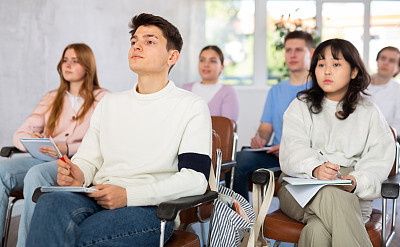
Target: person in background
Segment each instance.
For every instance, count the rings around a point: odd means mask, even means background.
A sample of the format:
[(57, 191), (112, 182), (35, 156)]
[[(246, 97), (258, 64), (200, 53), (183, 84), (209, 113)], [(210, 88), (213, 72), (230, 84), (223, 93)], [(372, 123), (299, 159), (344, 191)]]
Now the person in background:
[[(317, 47), (311, 60), (310, 73), (312, 80), (312, 87), (299, 93), (297, 97), (290, 105), (284, 115), (283, 122), (283, 131), (279, 158), (282, 172), (279, 182), (282, 186), (278, 193), (280, 208), (286, 215), (307, 225), (302, 230), (299, 241), (299, 247), (328, 246), (372, 246), (371, 242), (364, 224), (369, 221), (372, 210), (372, 200), (380, 197), (381, 184), (388, 176), (393, 164), (395, 156), (395, 142), (390, 128), (378, 108), (366, 98), (362, 97), (371, 79), (356, 48), (350, 42), (340, 39), (332, 39), (323, 42)], [(281, 178), (287, 176), (324, 180), (347, 179), (352, 181), (351, 185), (329, 185), (322, 187), (310, 201), (302, 208), (286, 188), (287, 183)]]
[(397, 130), (399, 140), (400, 122), (400, 84), (392, 78), (400, 72), (400, 52), (398, 48), (390, 46), (380, 49), (376, 59), (378, 67), (378, 72), (372, 76), (372, 80), (366, 92), (370, 95), (369, 99), (377, 105), (383, 114), (390, 126)]
[[(32, 220), (32, 224), (28, 235), (27, 246), (86, 246), (91, 245), (112, 246), (158, 246), (161, 232), (160, 221), (156, 216), (157, 206), (162, 202), (186, 196), (202, 195), (206, 190), (210, 171), (212, 142), (211, 118), (206, 102), (199, 97), (175, 86), (174, 82), (168, 79), (168, 73), (178, 60), (183, 43), (179, 30), (163, 17), (143, 13), (133, 17), (130, 24), (131, 46), (128, 55), (130, 69), (138, 75), (138, 81), (131, 90), (107, 95), (97, 106), (91, 120), (90, 126), (78, 151), (71, 160), (65, 157), (65, 162), (58, 159), (58, 184), (62, 186), (91, 186), (98, 191), (86, 195), (81, 193), (63, 192), (43, 194), (39, 199)], [(165, 242), (172, 234), (174, 222), (168, 220), (165, 227)]]
[[(108, 91), (100, 87), (97, 76), (95, 57), (90, 47), (82, 43), (77, 43), (66, 46), (57, 67), (60, 78), (60, 84), (57, 90), (50, 91), (43, 97), (32, 113), (14, 135), (14, 145), (22, 151), (26, 151), (19, 139), (25, 138), (39, 138), (51, 136), (62, 155), (71, 156), (75, 154), (89, 126), (89, 121), (97, 104)], [(0, 216), (0, 232), (3, 232), (4, 223), (7, 211), (10, 191), (24, 190), (24, 208), (22, 212), (19, 227), (17, 246), (25, 246), (26, 239), (35, 205), (31, 200), (34, 190), (39, 186), (56, 184), (57, 174), (57, 167), (56, 160), (58, 156), (55, 149), (51, 147), (40, 147), (41, 152), (54, 158), (54, 161), (47, 162), (31, 157), (16, 158), (0, 161), (0, 187), (1, 193)]]
[(199, 73), (202, 79), (202, 82), (197, 82), (185, 84), (181, 87), (184, 89), (190, 91), (203, 98), (208, 104), (211, 116), (221, 116), (226, 117), (237, 122), (238, 118), (239, 107), (238, 98), (235, 90), (232, 86), (223, 84), (219, 81), (219, 77), (224, 68), (224, 56), (222, 51), (218, 46), (210, 45), (202, 49), (199, 56)]
[[(271, 149), (267, 151), (252, 152), (248, 151), (242, 151), (237, 153), (237, 165), (234, 174), (233, 190), (241, 195), (248, 200), (248, 182), (251, 178), (253, 171), (263, 168), (279, 167), (279, 149), (282, 132), (283, 116), (285, 111), (298, 92), (307, 88), (308, 72), (311, 57), (313, 53), (313, 46), (314, 44), (312, 36), (308, 33), (303, 31), (294, 31), (289, 33), (285, 36), (284, 43), (285, 63), (289, 70), (290, 74), (289, 79), (280, 82), (272, 87), (268, 94), (260, 124), (256, 134), (251, 140), (251, 148), (255, 149), (264, 147), (268, 143), (273, 135), (272, 145)], [(231, 183), (228, 174), (227, 184)]]

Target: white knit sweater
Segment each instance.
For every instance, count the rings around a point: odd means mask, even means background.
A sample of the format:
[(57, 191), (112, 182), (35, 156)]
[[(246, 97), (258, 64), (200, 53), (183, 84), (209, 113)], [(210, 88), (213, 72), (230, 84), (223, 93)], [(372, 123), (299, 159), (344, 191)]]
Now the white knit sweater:
[(71, 161), (78, 165), (85, 174), (85, 186), (92, 184), (112, 184), (127, 188), (127, 206), (136, 206), (156, 205), (167, 200), (172, 200), (184, 196), (198, 195), (204, 193), (208, 183), (204, 174), (193, 169), (182, 167), (178, 168), (178, 156), (188, 153), (190, 158), (195, 154), (206, 157), (200, 165), (199, 170), (208, 170), (210, 166), (211, 142), (211, 120), (207, 104), (198, 96), (176, 87), (171, 80), (166, 87), (153, 94), (139, 94), (136, 90), (137, 83), (132, 90), (107, 95), (97, 106), (91, 120), (90, 126), (77, 153)]

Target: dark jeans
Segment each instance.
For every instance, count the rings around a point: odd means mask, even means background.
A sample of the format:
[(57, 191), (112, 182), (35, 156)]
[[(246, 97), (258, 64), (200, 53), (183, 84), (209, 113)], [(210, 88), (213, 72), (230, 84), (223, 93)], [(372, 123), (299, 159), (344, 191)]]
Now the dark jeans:
[[(156, 216), (157, 207), (153, 206), (137, 207), (133, 206), (110, 210), (105, 209), (100, 206), (93, 200), (84, 194), (67, 192), (55, 192), (42, 195), (37, 203), (31, 224), (26, 246), (136, 246), (158, 246), (160, 235), (160, 221)], [(171, 236), (175, 222), (166, 222), (165, 241)]]
[[(279, 158), (272, 154), (268, 154), (264, 152), (258, 152), (242, 151), (237, 153), (236, 159), (237, 163), (237, 167), (235, 169), (234, 177), (233, 190), (237, 193), (241, 195), (246, 199), (249, 200), (248, 189), (248, 181), (251, 181), (252, 172), (260, 168), (266, 168), (279, 167)], [(226, 175), (226, 184), (230, 185), (230, 175)]]

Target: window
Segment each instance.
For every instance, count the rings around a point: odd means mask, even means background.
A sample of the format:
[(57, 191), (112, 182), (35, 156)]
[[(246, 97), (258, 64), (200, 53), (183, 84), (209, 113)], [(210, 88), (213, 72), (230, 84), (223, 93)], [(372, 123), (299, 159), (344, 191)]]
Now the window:
[[(371, 1), (371, 21), (370, 32), (371, 38), (369, 47), (370, 51), (369, 56), (369, 65), (371, 73), (376, 73), (377, 71), (376, 57), (378, 52), (383, 48), (387, 46), (394, 46), (400, 48), (399, 39), (400, 41), (400, 1)], [(399, 76), (396, 78), (400, 78)]]
[(206, 38), (207, 44), (211, 44), (218, 45), (224, 53), (225, 61), (225, 67), (221, 79), (224, 84), (251, 84), (253, 76), (254, 52), (254, 1), (206, 1)]
[[(252, 85), (261, 86), (274, 84), (283, 79), (287, 76), (283, 53), (282, 45), (284, 33), (279, 32), (286, 28), (291, 31), (297, 28), (313, 33), (315, 38), (320, 36), (322, 41), (332, 38), (342, 38), (350, 41), (355, 45), (367, 66), (372, 72), (376, 72), (376, 65), (375, 58), (378, 51), (382, 48), (389, 45), (399, 47), (398, 42), (400, 38), (400, 1), (358, 0), (348, 1), (340, 0), (336, 1), (330, 0), (293, 0), (289, 1), (271, 0), (206, 0), (206, 39), (208, 44), (215, 44), (221, 47), (226, 58), (225, 69), (221, 78), (223, 83), (238, 85)], [(280, 29), (278, 24), (282, 24)]]
[(283, 45), (284, 37), (288, 32), (300, 29), (311, 33), (315, 30), (316, 24), (315, 18), (316, 14), (316, 6), (315, 1), (267, 1), (267, 57), (268, 79), (268, 84), (275, 84), (284, 79), (288, 78), (289, 74), (285, 65), (284, 52)]

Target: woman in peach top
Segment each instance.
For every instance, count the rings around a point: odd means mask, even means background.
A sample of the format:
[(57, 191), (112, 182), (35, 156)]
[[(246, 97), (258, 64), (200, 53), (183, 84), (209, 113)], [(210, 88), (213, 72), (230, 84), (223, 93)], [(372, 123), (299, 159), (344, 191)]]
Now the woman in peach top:
[[(43, 97), (32, 113), (14, 135), (14, 145), (22, 151), (26, 151), (19, 139), (26, 138), (40, 138), (51, 135), (62, 155), (71, 156), (75, 154), (89, 126), (89, 121), (95, 107), (100, 100), (108, 91), (99, 87), (95, 58), (93, 52), (87, 44), (77, 43), (68, 45), (64, 50), (57, 68), (60, 78), (60, 84), (57, 90), (50, 91)], [(54, 161), (47, 162), (32, 157), (14, 158), (0, 162), (0, 187), (1, 193), (0, 216), (0, 231), (2, 233), (8, 206), (9, 191), (24, 190), (24, 208), (20, 221), (17, 246), (25, 246), (25, 242), (35, 205), (30, 198), (37, 187), (56, 184), (58, 166), (56, 165), (57, 153), (53, 147), (40, 147), (41, 152), (54, 158)]]

